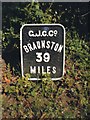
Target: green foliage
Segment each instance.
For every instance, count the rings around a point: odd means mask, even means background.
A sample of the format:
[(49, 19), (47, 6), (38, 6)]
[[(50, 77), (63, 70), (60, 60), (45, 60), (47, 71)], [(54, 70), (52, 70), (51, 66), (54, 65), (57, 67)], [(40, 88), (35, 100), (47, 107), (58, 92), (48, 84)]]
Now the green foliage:
[[(70, 33), (67, 33), (66, 40), (66, 59), (65, 70), (66, 72), (63, 78), (59, 81), (52, 81), (49, 75), (48, 74), (44, 75), (41, 81), (31, 81), (27, 79), (31, 76), (27, 74), (22, 78), (19, 77), (15, 79), (17, 80), (12, 81), (12, 80), (8, 83), (3, 82), (3, 95), (2, 93), (3, 101), (3, 118), (23, 118), (40, 119), (42, 120), (48, 118), (61, 118), (59, 119), (65, 118), (63, 119), (70, 118), (86, 118), (88, 113), (88, 99), (89, 101), (88, 94), (88, 84), (90, 76), (89, 77), (90, 69), (90, 64), (89, 66), (90, 61), (89, 56), (90, 58), (89, 51), (89, 47), (87, 43), (79, 39), (78, 35), (75, 32), (73, 37), (72, 39)], [(4, 77), (7, 76), (8, 79), (13, 79), (10, 71), (9, 65)]]

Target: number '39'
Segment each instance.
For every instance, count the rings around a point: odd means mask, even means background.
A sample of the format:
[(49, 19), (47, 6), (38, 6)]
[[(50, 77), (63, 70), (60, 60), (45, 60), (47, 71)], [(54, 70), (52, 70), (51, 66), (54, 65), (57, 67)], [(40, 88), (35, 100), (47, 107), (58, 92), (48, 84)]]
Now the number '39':
[(36, 55), (36, 62), (40, 62), (44, 61), (45, 62), (49, 62), (50, 60), (50, 54), (47, 52), (43, 54), (42, 52), (37, 52)]

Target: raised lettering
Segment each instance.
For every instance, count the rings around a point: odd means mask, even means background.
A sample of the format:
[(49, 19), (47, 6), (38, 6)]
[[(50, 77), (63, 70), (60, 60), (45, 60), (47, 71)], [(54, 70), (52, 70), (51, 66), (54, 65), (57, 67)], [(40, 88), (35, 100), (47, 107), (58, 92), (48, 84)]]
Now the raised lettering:
[(23, 47), (26, 53), (30, 52), (29, 51), (28, 47), (25, 45)]
[(32, 74), (36, 74), (36, 66), (30, 66), (30, 73)]

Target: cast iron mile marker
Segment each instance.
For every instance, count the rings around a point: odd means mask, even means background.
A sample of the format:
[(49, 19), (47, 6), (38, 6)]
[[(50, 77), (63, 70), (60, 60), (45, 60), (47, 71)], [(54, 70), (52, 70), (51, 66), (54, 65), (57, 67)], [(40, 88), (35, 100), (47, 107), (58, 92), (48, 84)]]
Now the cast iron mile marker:
[(59, 24), (25, 24), (21, 27), (20, 32), (20, 44), (21, 62), (21, 68), (22, 76), (23, 76), (27, 73), (29, 73), (31, 76), (30, 80), (40, 80), (42, 77), (42, 75), (47, 73), (50, 74), (52, 80), (58, 80), (63, 76), (64, 72), (65, 53), (65, 29), (63, 25)]

